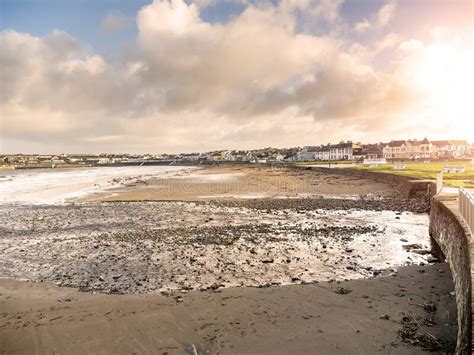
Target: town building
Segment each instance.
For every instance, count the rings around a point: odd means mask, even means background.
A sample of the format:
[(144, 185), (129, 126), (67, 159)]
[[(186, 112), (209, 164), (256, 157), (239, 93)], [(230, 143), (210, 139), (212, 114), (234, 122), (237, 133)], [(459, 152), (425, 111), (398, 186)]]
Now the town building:
[(435, 157), (435, 153), (433, 144), (426, 138), (421, 141), (415, 140), (398, 140), (392, 141), (386, 145), (383, 149), (383, 157), (387, 159), (409, 159), (411, 160), (428, 159)]
[(472, 153), (472, 147), (467, 141), (463, 140), (440, 140), (438, 141), (432, 141), (436, 153), (436, 157), (440, 159), (456, 159), (470, 157)]
[(362, 147), (349, 141), (347, 142), (341, 142), (338, 144), (329, 146), (329, 160), (335, 161), (340, 160), (351, 160), (362, 157)]
[(316, 159), (316, 155), (318, 152), (319, 147), (315, 146), (304, 146), (297, 154), (297, 160), (306, 162), (311, 161), (315, 161)]
[(215, 152), (211, 154), (212, 161), (220, 161), (224, 160), (222, 158), (222, 154), (219, 152)]
[(330, 160), (330, 145), (328, 144), (329, 145), (319, 147), (317, 154), (317, 158), (316, 160), (322, 161), (326, 161)]
[(374, 144), (366, 144), (362, 145), (362, 154), (364, 158), (369, 159), (376, 159), (383, 158), (384, 156), (383, 150), (387, 143), (376, 143)]

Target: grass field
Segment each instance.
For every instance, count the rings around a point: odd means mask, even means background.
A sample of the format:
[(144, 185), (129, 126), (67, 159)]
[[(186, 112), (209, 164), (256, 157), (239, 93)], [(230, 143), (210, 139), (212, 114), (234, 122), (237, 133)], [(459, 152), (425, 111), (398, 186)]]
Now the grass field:
[(354, 163), (352, 161), (344, 160), (341, 161), (330, 161), (332, 162), (324, 161), (318, 161), (300, 162), (296, 162), (290, 164), (292, 165), (327, 165), (330, 163), (331, 165), (348, 164), (352, 164)]
[(384, 164), (377, 167), (359, 166), (355, 167), (359, 169), (383, 172), (411, 176), (419, 178), (435, 180), (438, 173), (446, 166), (465, 166), (465, 173), (444, 173), (443, 179), (445, 186), (454, 187), (459, 187), (474, 188), (474, 164), (469, 162), (433, 162), (431, 163), (405, 163), (406, 166), (404, 170), (395, 170), (393, 164)]

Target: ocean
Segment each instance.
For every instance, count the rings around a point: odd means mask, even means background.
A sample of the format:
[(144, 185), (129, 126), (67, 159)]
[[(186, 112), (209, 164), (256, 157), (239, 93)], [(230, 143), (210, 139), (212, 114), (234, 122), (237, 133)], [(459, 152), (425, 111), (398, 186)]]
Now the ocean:
[(119, 186), (117, 182), (112, 181), (117, 178), (152, 177), (190, 169), (189, 167), (173, 166), (125, 166), (123, 167), (101, 167), (69, 169), (29, 169), (0, 171), (0, 203), (41, 204), (61, 204), (71, 202), (77, 199), (115, 187)]

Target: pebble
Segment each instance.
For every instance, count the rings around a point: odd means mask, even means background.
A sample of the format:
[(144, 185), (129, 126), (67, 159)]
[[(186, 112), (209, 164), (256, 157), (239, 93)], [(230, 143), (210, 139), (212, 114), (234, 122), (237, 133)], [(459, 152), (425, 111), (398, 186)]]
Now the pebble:
[[(366, 277), (369, 270), (375, 277), (381, 271), (358, 265), (365, 253), (351, 246), (355, 236), (362, 235), (365, 242), (376, 248), (381, 246), (374, 239), (385, 230), (376, 224), (347, 225), (310, 221), (317, 208), (320, 216), (329, 215), (331, 209), (343, 209), (332, 214), (346, 216), (345, 209), (360, 208), (375, 211), (387, 209), (409, 211), (423, 209), (423, 203), (405, 200), (389, 199), (383, 201), (359, 200), (322, 199), (282, 200), (218, 201), (202, 203), (128, 203), (98, 204), (54, 206), (30, 206), (19, 209), (0, 207), (0, 214), (9, 225), (6, 241), (17, 240), (16, 236), (38, 238), (28, 248), (15, 246), (9, 256), (13, 261), (12, 276), (37, 280), (53, 281), (59, 285), (106, 293), (139, 293), (153, 291), (171, 295), (183, 291), (200, 290), (217, 292), (221, 287), (244, 286), (266, 287), (291, 281), (297, 283), (314, 283), (318, 276), (313, 265), (309, 266), (310, 259), (318, 260), (341, 281), (351, 275)], [(297, 219), (290, 223), (266, 223), (267, 218)], [(40, 230), (33, 231), (34, 222), (40, 218), (45, 221)], [(163, 219), (166, 214), (181, 217), (168, 222)], [(240, 212), (240, 208), (249, 209), (251, 218)], [(242, 216), (256, 222), (244, 224), (241, 220)], [(232, 221), (222, 220), (223, 216), (232, 216)], [(304, 224), (298, 224), (301, 219), (307, 219)], [(27, 236), (21, 228), (28, 228)], [(76, 239), (68, 238), (73, 232)], [(41, 263), (41, 268), (32, 267)], [(173, 228), (166, 225), (173, 222)], [(262, 264), (270, 264), (263, 269)], [(260, 274), (264, 269), (267, 274)]]

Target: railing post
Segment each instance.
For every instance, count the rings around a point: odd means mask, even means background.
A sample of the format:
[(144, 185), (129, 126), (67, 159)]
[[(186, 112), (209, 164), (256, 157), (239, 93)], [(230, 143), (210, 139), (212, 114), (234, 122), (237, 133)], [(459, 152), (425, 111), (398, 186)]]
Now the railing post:
[(436, 181), (436, 194), (438, 194), (442, 191), (443, 185), (443, 172), (439, 172), (441, 173), (437, 174)]
[(471, 232), (471, 234), (474, 233), (474, 197), (472, 193), (466, 189), (460, 186), (459, 191), (459, 207), (460, 213), (462, 217), (466, 222)]

